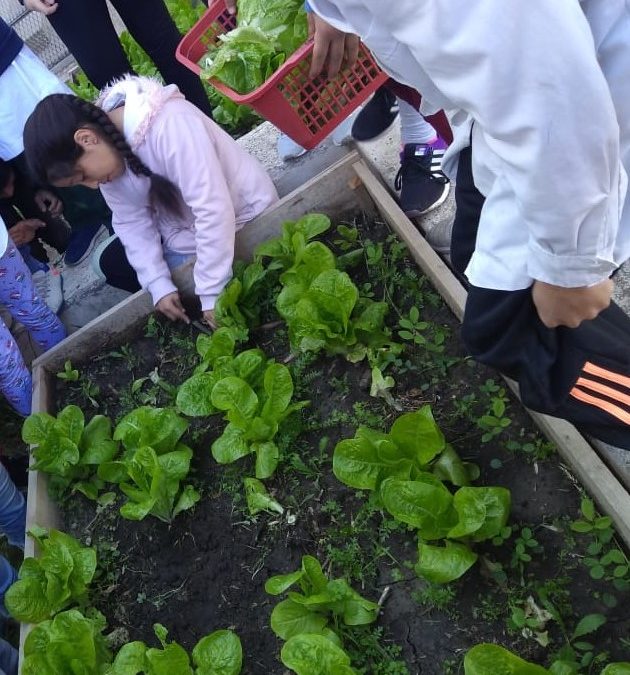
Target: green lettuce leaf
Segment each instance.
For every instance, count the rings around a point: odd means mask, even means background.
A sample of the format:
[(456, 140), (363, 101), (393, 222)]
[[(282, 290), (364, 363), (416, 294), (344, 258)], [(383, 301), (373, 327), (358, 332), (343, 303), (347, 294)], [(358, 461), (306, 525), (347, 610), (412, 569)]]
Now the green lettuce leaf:
[(476, 562), (478, 555), (465, 545), (447, 541), (445, 547), (433, 546), (419, 541), (419, 560), (415, 567), (415, 573), (431, 582), (441, 584), (450, 582), (462, 576)]
[(466, 654), (464, 660), (464, 675), (544, 675), (550, 672), (546, 668), (527, 662), (499, 645), (491, 644), (479, 644), (469, 650)]

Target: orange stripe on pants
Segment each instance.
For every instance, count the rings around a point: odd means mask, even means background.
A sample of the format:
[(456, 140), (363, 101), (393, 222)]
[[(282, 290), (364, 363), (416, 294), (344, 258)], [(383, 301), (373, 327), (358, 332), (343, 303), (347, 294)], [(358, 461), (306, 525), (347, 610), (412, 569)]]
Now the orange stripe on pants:
[(630, 406), (630, 395), (624, 394), (613, 388), (596, 381), (591, 380), (581, 377), (578, 380), (575, 386), (578, 386), (602, 394), (627, 406)]
[(613, 371), (608, 370), (594, 364), (587, 362), (583, 368), (583, 372), (600, 377), (630, 389), (630, 377), (622, 375)]
[(630, 413), (610, 402), (600, 399), (585, 392), (577, 387), (574, 387), (570, 393), (571, 396), (584, 403), (600, 409), (619, 420), (625, 424), (630, 426)]

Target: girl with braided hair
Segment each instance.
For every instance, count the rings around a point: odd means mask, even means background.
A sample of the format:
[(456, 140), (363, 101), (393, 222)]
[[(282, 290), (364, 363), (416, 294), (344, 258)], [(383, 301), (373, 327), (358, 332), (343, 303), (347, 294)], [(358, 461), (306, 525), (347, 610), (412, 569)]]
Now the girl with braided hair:
[(95, 106), (72, 95), (53, 94), (40, 102), (28, 120), (24, 132), (25, 155), (32, 172), (41, 183), (62, 187), (80, 184), (100, 189), (113, 214), (112, 224), (138, 277), (139, 284), (151, 293), (156, 308), (172, 320), (189, 321), (168, 270), (196, 254), (194, 273), (195, 285), (206, 321), (213, 326), (213, 308), (218, 295), (230, 279), (236, 231), (278, 199), (274, 185), (262, 166), (217, 125), (183, 97), (175, 85), (164, 86), (149, 78), (128, 76), (103, 91)]

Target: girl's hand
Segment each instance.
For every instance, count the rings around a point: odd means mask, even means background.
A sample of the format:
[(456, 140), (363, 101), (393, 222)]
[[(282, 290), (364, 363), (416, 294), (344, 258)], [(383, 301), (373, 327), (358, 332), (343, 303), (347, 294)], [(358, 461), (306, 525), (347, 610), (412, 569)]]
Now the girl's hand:
[(203, 313), (203, 320), (206, 325), (213, 330), (217, 330), (217, 326), (214, 313), (214, 310), (205, 310)]
[(53, 13), (57, 10), (58, 6), (58, 2), (54, 0), (24, 0), (24, 6), (29, 10), (39, 12), (45, 15), (49, 15)]
[(63, 203), (58, 197), (48, 190), (41, 189), (37, 191), (34, 198), (37, 206), (41, 211), (49, 213), (54, 216), (60, 216), (63, 211)]
[(230, 14), (235, 14), (237, 9), (236, 2), (236, 0), (227, 0), (225, 1), (226, 7), (227, 9)]
[(156, 304), (156, 309), (162, 313), (172, 321), (181, 320), (188, 324), (191, 322), (187, 315), (181, 302), (178, 292), (176, 291), (161, 298)]
[(10, 229), (10, 236), (13, 242), (17, 246), (21, 246), (30, 243), (35, 237), (36, 230), (45, 227), (45, 223), (38, 219), (29, 219), (20, 221)]

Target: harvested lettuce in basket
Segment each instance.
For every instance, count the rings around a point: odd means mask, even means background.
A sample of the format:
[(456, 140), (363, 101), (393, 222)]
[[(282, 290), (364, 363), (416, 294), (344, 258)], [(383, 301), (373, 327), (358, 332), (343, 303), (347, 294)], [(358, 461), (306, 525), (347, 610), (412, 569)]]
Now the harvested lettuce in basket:
[(212, 47), (202, 62), (203, 76), (216, 78), (235, 91), (241, 94), (249, 93), (261, 85), (307, 40), (308, 26), (303, 0), (237, 0), (237, 28), (219, 37), (219, 42)]

